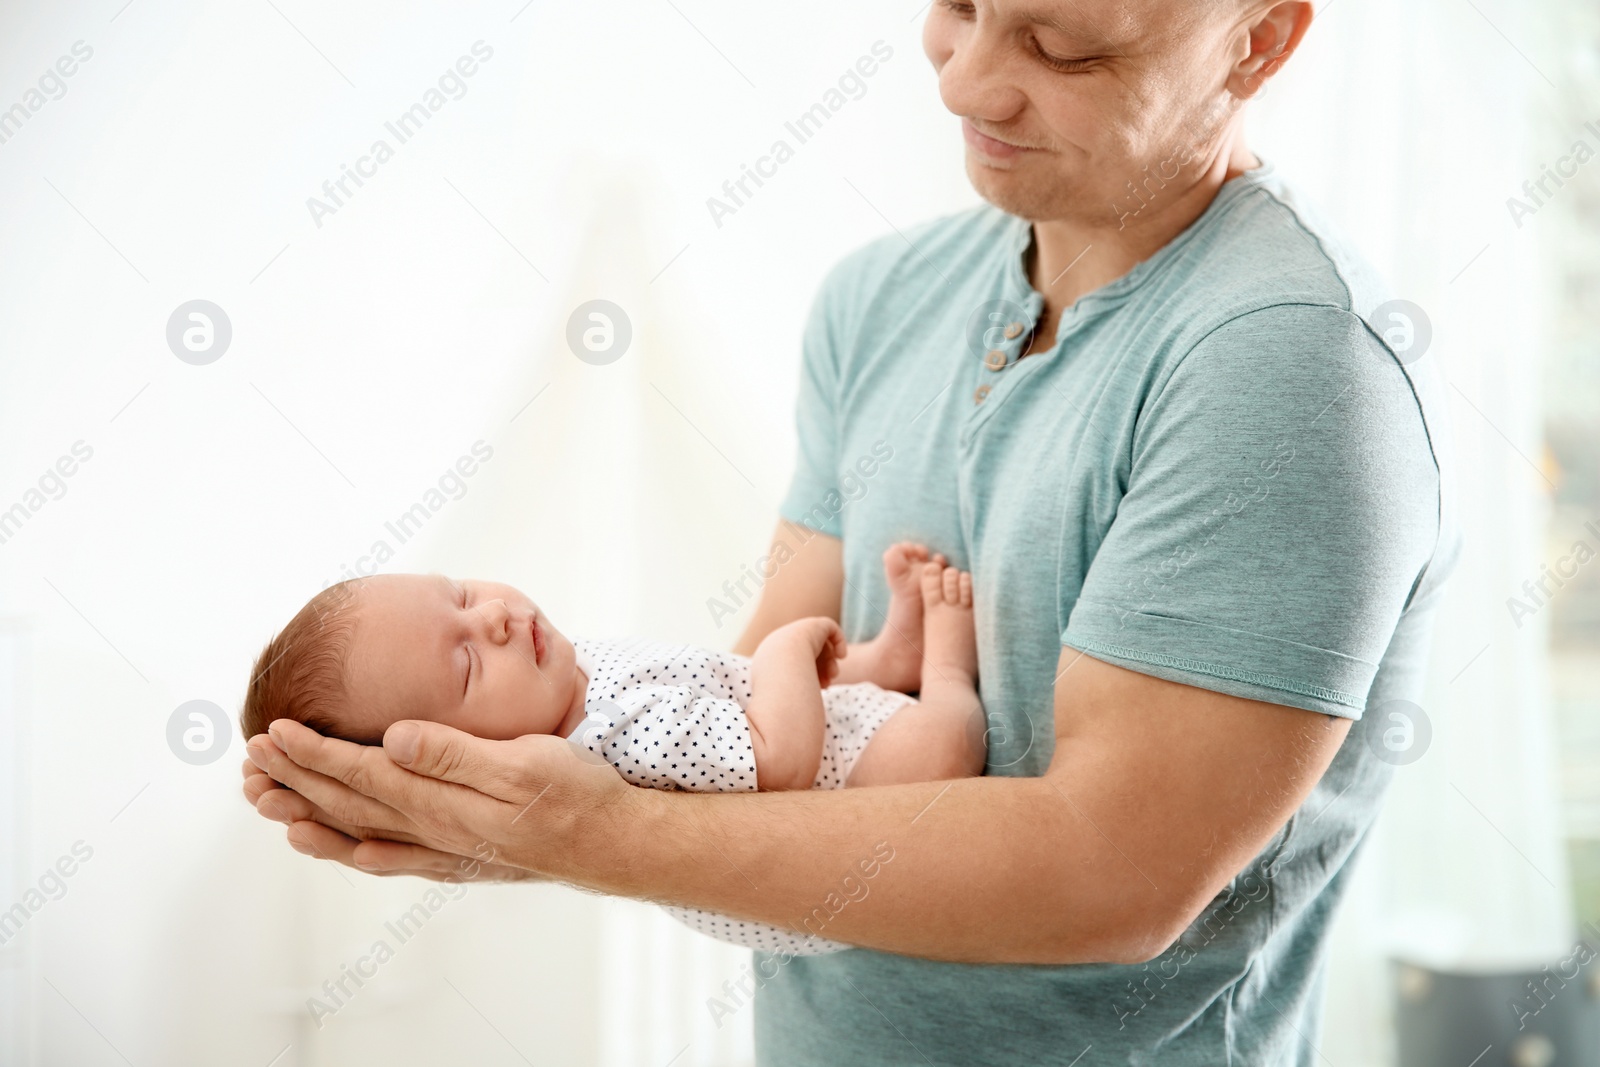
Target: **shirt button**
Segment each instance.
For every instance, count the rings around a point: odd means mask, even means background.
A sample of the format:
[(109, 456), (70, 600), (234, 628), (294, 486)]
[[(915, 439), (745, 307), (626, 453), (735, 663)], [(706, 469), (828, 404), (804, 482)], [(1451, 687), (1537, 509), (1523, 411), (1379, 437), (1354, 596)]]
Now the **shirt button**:
[(1005, 352), (999, 349), (991, 349), (986, 353), (985, 362), (985, 366), (992, 371), (997, 371), (1003, 369), (1007, 364), (1007, 356)]
[(1019, 322), (1015, 322), (1006, 326), (1004, 333), (1006, 339), (1014, 339), (1022, 334), (1024, 328), (1023, 324)]
[(991, 386), (986, 384), (980, 386), (974, 391), (973, 398), (975, 404), (980, 404), (984, 401), (991, 391)]

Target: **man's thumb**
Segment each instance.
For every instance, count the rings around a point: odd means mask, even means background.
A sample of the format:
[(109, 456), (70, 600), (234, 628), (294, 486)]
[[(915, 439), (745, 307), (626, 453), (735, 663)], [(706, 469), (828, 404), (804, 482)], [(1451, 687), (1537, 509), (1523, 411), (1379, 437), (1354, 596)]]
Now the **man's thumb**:
[(409, 766), (416, 757), (420, 736), (420, 729), (415, 722), (403, 721), (393, 724), (386, 732), (382, 741), (386, 753), (392, 761), (403, 766)]
[(419, 775), (469, 786), (481, 792), (491, 792), (491, 787), (504, 781), (506, 755), (498, 750), (500, 743), (487, 741), (445, 725), (426, 721), (402, 720), (390, 725), (385, 733), (383, 742), (385, 753), (392, 762)]
[(527, 780), (528, 754), (514, 743), (486, 740), (446, 725), (429, 721), (403, 720), (389, 726), (384, 737), (384, 751), (392, 762), (418, 775), (466, 786), (479, 792), (505, 799), (506, 788), (516, 787)]

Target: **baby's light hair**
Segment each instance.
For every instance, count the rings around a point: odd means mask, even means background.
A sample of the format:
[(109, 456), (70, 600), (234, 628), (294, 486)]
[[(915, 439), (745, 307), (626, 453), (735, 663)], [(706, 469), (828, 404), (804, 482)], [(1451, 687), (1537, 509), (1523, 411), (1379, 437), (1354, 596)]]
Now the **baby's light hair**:
[(264, 733), (272, 720), (286, 718), (299, 722), (322, 734), (366, 744), (379, 743), (372, 739), (350, 736), (343, 725), (349, 703), (348, 664), (356, 598), (362, 579), (353, 579), (330, 586), (312, 597), (260, 653), (253, 667), (239, 721), (243, 737)]

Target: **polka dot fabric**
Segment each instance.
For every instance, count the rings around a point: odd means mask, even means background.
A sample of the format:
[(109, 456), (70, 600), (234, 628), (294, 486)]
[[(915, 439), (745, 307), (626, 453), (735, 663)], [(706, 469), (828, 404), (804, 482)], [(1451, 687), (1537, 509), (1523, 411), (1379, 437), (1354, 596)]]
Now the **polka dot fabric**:
[[(745, 707), (751, 696), (750, 659), (735, 654), (649, 641), (573, 640), (579, 666), (589, 677), (585, 698), (587, 716), (569, 738), (601, 756), (632, 784), (653, 788), (711, 792), (756, 791), (757, 771)], [(855, 763), (877, 729), (913, 698), (866, 683), (824, 689), (825, 747), (813, 788), (843, 788)], [(696, 930), (724, 941), (774, 953), (817, 956), (850, 946), (757, 922), (743, 921), (700, 910), (668, 907), (667, 911)]]

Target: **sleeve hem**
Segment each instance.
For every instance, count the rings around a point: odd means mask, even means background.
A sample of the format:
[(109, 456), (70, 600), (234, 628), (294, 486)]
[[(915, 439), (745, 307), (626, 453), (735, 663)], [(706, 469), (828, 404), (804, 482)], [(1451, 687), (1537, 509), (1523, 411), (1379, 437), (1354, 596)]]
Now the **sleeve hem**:
[[(1279, 639), (1180, 619), (1118, 611), (1112, 607), (1080, 600), (1061, 639), (1063, 644), (1132, 669), (1174, 681), (1239, 696), (1360, 719), (1377, 665), (1329, 651)], [(1212, 651), (1222, 634), (1238, 649), (1235, 663), (1216, 663)], [(1274, 665), (1303, 667), (1296, 678), (1274, 669)], [(1113, 633), (1100, 623), (1121, 613), (1122, 619)]]
[(1126, 660), (1148, 664), (1235, 681), (1310, 697), (1340, 705), (1354, 711), (1362, 710), (1365, 703), (1348, 694), (1311, 685), (1304, 685), (1285, 679), (1238, 670), (1224, 666), (1179, 659), (1175, 657), (1091, 641), (1074, 640), (1062, 642), (1089, 654), (1102, 654)]
[(800, 481), (797, 477), (779, 507), (779, 517), (792, 523), (809, 528), (838, 539), (842, 539), (842, 524), (839, 517), (839, 510), (829, 506), (829, 499), (840, 499), (836, 489)]

